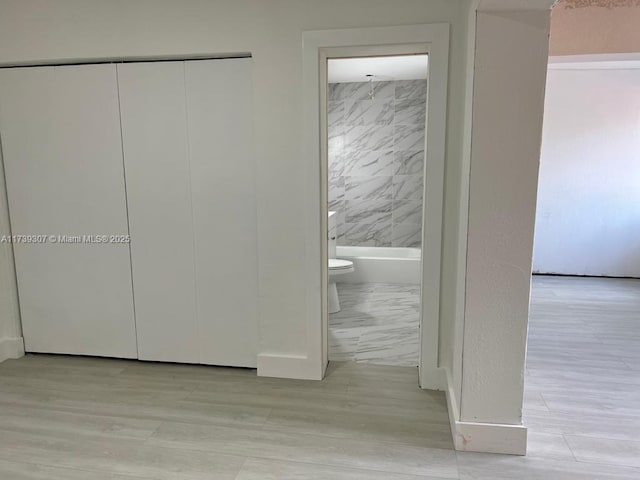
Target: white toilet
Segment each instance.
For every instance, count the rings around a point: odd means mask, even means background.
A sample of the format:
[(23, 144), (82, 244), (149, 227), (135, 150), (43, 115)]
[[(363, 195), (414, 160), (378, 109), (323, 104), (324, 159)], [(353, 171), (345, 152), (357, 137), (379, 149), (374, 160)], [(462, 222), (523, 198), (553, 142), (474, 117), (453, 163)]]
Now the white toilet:
[(330, 211), (328, 221), (328, 257), (329, 255), (328, 266), (329, 281), (328, 290), (328, 309), (329, 313), (336, 313), (340, 311), (340, 306), (336, 283), (336, 276), (354, 272), (353, 262), (346, 260), (336, 258), (337, 232), (336, 216), (334, 211)]

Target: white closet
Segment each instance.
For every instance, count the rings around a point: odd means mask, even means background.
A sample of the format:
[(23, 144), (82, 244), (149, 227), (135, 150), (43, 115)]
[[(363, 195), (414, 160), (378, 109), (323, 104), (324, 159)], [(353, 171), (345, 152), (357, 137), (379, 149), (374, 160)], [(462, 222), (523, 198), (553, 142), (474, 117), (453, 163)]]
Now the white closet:
[(132, 238), (131, 255), (134, 283), (139, 359), (198, 363), (198, 334), (195, 303), (196, 296), (192, 208), (183, 62), (119, 64), (118, 72), (130, 230)]
[[(0, 132), (6, 168), (13, 233), (130, 233), (131, 245), (16, 245), (16, 264), (27, 351), (105, 355), (153, 360), (255, 367), (257, 350), (257, 257), (255, 197), (255, 163), (252, 150), (250, 58), (9, 69), (0, 71)], [(52, 289), (51, 277), (63, 280)]]
[[(0, 131), (13, 234), (69, 235), (128, 234), (116, 72), (113, 65), (87, 65), (83, 66), (47, 67), (5, 69), (0, 71)], [(23, 334), (27, 351), (126, 357), (136, 357), (136, 341), (128, 244), (93, 245), (86, 243), (53, 244), (49, 238), (45, 244), (18, 243), (14, 246)]]

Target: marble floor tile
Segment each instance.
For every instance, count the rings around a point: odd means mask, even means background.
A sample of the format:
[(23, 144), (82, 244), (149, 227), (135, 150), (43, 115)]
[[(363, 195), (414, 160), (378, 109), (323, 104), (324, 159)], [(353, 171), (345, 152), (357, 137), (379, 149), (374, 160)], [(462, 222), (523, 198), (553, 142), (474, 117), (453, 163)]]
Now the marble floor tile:
[(356, 354), (356, 361), (366, 362), (375, 364), (407, 366), (417, 366), (419, 353), (419, 330), (417, 325), (402, 325), (400, 326), (392, 326), (372, 327), (363, 332), (358, 343), (358, 350)]
[(350, 284), (344, 283), (338, 285), (338, 292), (341, 304), (341, 311), (330, 315), (329, 337), (330, 341), (329, 358), (333, 360), (345, 360), (349, 359), (361, 362), (384, 365), (417, 366), (418, 359), (420, 298), (418, 285), (368, 284)]

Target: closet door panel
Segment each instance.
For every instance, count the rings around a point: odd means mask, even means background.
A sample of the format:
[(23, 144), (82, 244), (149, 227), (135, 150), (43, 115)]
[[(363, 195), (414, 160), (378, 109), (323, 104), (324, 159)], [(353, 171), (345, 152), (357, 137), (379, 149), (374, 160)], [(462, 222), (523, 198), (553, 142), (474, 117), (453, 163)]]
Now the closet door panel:
[(0, 72), (0, 134), (5, 165), (12, 231), (23, 235), (41, 234), (49, 237), (46, 243), (14, 245), (22, 322), (27, 351), (126, 357), (137, 357), (136, 348), (129, 247), (128, 243), (74, 243), (60, 243), (59, 235), (81, 238), (85, 235), (128, 235), (117, 88), (116, 70), (114, 65), (91, 65), (5, 69)]
[(257, 226), (255, 196), (255, 163), (252, 148), (251, 79), (251, 59), (227, 59), (219, 60), (185, 62), (185, 69), (195, 241), (197, 302), (201, 363), (255, 367), (257, 360), (257, 273)]
[(118, 72), (127, 193), (131, 239), (132, 264), (139, 359), (195, 363), (199, 362), (195, 296), (194, 246), (188, 150), (184, 74), (184, 62), (164, 62), (160, 63), (137, 63), (118, 65)]

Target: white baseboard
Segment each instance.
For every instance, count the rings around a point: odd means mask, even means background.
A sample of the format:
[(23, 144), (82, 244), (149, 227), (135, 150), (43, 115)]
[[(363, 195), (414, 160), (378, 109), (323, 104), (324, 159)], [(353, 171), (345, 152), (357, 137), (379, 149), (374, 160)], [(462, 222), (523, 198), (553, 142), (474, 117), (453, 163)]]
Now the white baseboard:
[(459, 422), (456, 423), (456, 434), (454, 437), (454, 445), (456, 450), (464, 451), (518, 455), (526, 455), (527, 441), (527, 428), (522, 425), (494, 424), (467, 422)]
[(447, 406), (450, 424), (451, 433), (454, 440), (454, 447), (457, 451), (456, 443), (457, 431), (457, 424), (459, 421), (459, 411), (456, 398), (453, 387), (453, 382), (449, 371), (447, 369), (445, 373), (447, 386), (446, 391)]
[(17, 338), (4, 338), (0, 339), (0, 362), (9, 359), (16, 359), (21, 357), (25, 354), (23, 337)]
[(522, 425), (496, 424), (469, 422), (460, 421), (459, 417), (460, 413), (454, 392), (451, 378), (447, 371), (446, 377), (448, 386), (446, 393), (451, 430), (455, 449), (461, 451), (518, 455), (526, 455), (527, 441), (527, 428)]
[(316, 362), (310, 362), (307, 356), (268, 354), (259, 354), (257, 362), (257, 376), (298, 379), (313, 380), (322, 380), (322, 367), (319, 363), (315, 365)]

